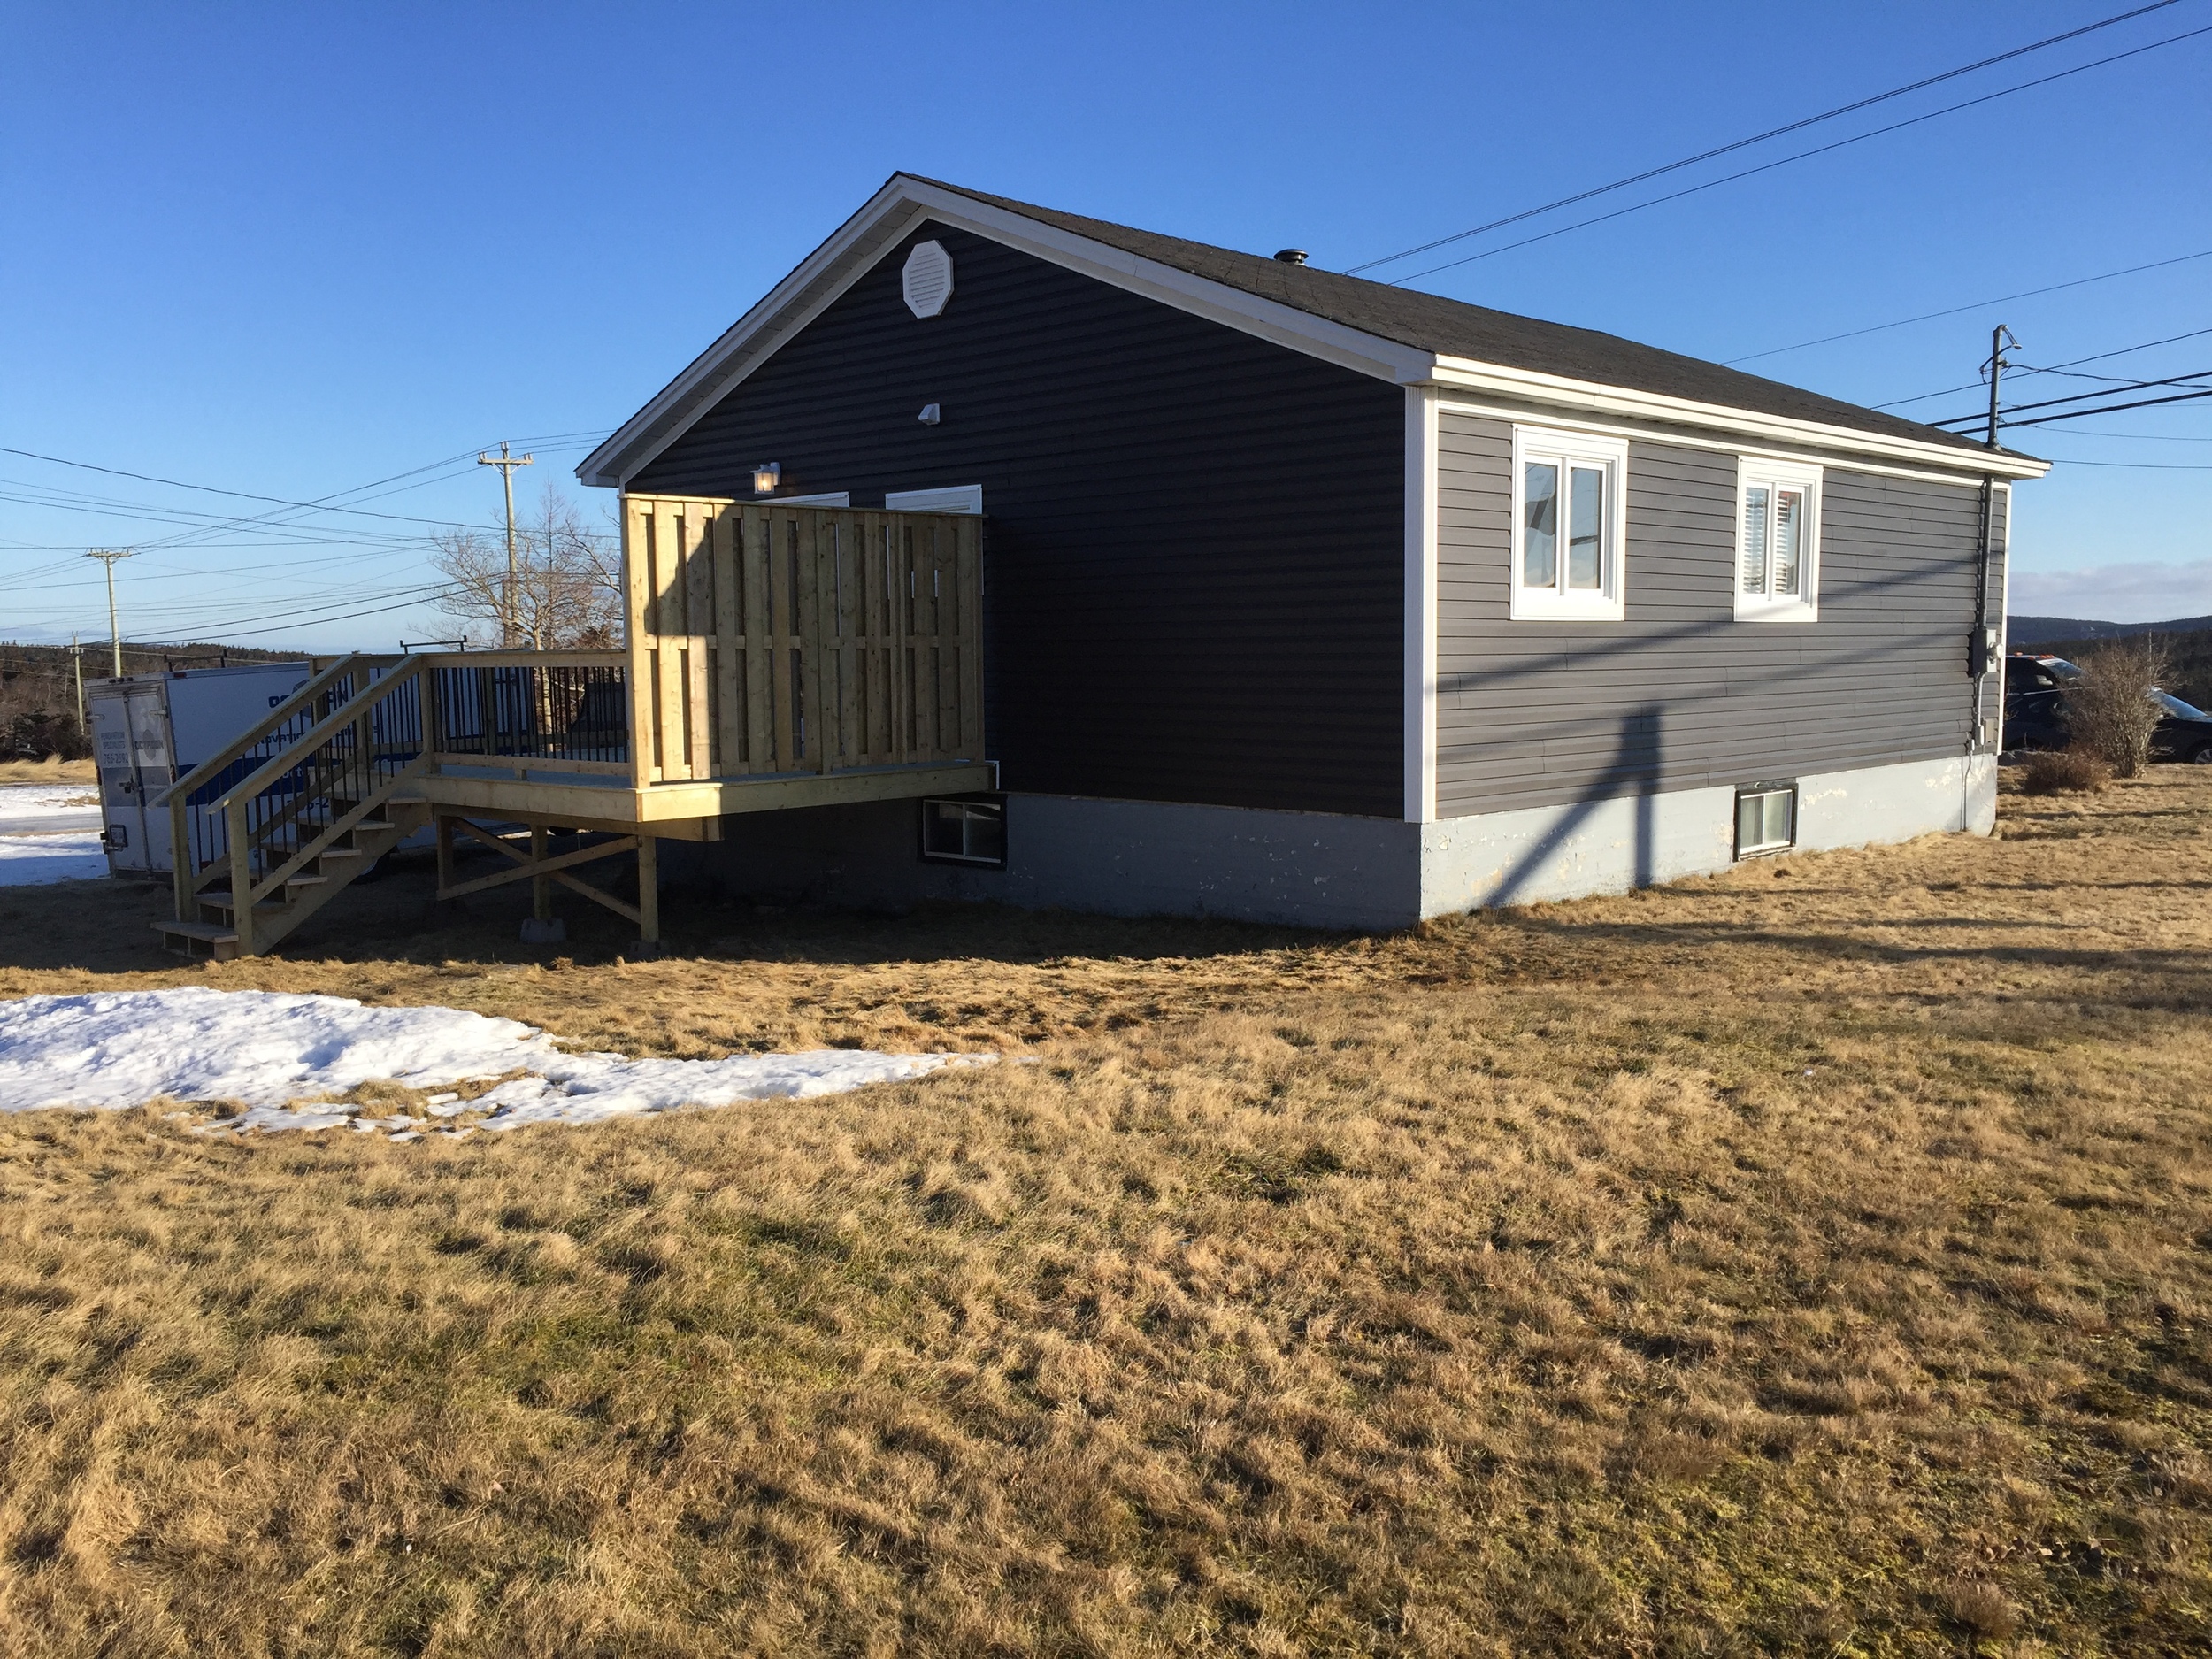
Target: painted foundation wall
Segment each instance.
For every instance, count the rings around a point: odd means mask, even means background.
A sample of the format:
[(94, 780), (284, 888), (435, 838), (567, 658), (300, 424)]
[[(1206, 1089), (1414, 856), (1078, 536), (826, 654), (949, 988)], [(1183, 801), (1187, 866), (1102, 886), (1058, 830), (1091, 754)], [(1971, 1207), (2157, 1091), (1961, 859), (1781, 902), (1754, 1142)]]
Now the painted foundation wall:
[[(1424, 826), (1347, 816), (1018, 794), (1007, 796), (1010, 867), (1000, 871), (920, 862), (918, 803), (899, 801), (726, 818), (720, 843), (664, 843), (664, 871), (755, 902), (898, 909), (927, 900), (991, 902), (1126, 916), (1187, 915), (1335, 929), (1384, 930), (1471, 909), (1615, 893), (1727, 868), (1733, 861), (1734, 789), (1711, 787), (1466, 817)], [(1809, 850), (1900, 841), (1933, 832), (1988, 833), (1994, 824), (1995, 764), (1986, 756), (1833, 772), (1800, 778), (1798, 847)]]
[[(1714, 787), (1448, 819), (1423, 827), (1420, 915), (1427, 918), (1485, 907), (1614, 893), (1726, 868), (1734, 862), (1734, 791)], [(1903, 841), (1925, 833), (1963, 831), (1987, 835), (1995, 818), (1995, 763), (1986, 755), (1905, 763), (1800, 777), (1796, 847), (1807, 851)]]
[(1341, 815), (1014, 794), (1006, 797), (1010, 864), (1002, 871), (924, 863), (918, 858), (918, 803), (901, 801), (726, 818), (720, 843), (664, 845), (664, 868), (703, 878), (726, 894), (772, 902), (806, 902), (860, 908), (898, 908), (926, 900), (980, 902), (1127, 916), (1170, 914), (1359, 930), (1408, 926), (1417, 917), (1418, 830), (1401, 821)]

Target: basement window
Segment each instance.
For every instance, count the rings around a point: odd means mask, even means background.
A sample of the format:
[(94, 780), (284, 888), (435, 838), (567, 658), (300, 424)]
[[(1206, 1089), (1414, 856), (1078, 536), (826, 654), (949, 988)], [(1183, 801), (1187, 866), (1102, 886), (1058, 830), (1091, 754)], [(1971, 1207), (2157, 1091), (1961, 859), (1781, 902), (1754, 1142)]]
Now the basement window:
[(1786, 849), (1795, 843), (1796, 790), (1793, 783), (1761, 783), (1740, 788), (1736, 797), (1736, 858), (1740, 859)]
[(1002, 869), (1007, 864), (1007, 841), (1003, 796), (924, 799), (921, 804), (920, 856), (923, 861)]
[(1517, 426), (1513, 434), (1513, 536), (1509, 616), (1513, 619), (1618, 621), (1624, 616), (1624, 518), (1623, 507), (1628, 457), (1625, 441), (1601, 435)]

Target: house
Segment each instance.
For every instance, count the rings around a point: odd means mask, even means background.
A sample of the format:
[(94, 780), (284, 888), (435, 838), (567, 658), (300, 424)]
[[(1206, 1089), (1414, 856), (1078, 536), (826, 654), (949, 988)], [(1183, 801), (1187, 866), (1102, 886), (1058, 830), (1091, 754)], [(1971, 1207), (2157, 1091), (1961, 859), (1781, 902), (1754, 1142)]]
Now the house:
[[(557, 888), (617, 910), (658, 940), (659, 849), (733, 892), (882, 906), (937, 896), (1126, 913), (1196, 913), (1327, 926), (1389, 927), (1473, 907), (1626, 889), (1768, 853), (1991, 827), (2011, 485), (2047, 465), (1893, 416), (1624, 340), (1037, 207), (900, 174), (584, 462), (584, 482), (620, 490), (627, 604), (624, 649), (343, 658), (165, 792), (178, 859), (172, 948), (225, 956), (269, 949), (414, 826), (435, 826), (442, 895), (529, 880), (544, 931)], [(580, 877), (582, 865), (635, 855), (636, 902)], [(456, 837), (505, 861), (465, 879)]]
[(712, 857), (733, 883), (872, 903), (940, 895), (1120, 912), (1187, 911), (1362, 928), (1479, 906), (1608, 891), (1705, 871), (1775, 846), (1832, 847), (1991, 826), (1998, 652), (1975, 632), (2001, 624), (2011, 484), (2047, 465), (1893, 416), (1621, 339), (899, 175), (581, 465), (581, 480), (641, 497), (671, 495), (981, 513), (984, 721), (997, 787), (966, 810), (882, 801), (732, 819)]

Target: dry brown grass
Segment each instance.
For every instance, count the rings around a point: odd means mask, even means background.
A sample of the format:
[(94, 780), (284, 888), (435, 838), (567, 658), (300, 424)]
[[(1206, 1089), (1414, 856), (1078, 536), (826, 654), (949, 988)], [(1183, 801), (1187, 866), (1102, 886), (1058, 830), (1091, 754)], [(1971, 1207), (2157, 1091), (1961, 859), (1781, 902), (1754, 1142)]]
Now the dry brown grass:
[(2212, 1593), (2212, 1165), (2205, 1107), (2212, 906), (2212, 780), (2171, 767), (2092, 798), (2005, 799), (2001, 839), (1779, 859), (1650, 894), (1463, 919), (1386, 941), (971, 913), (872, 922), (674, 906), (690, 930), (670, 961), (617, 963), (612, 934), (580, 936), (566, 965), (530, 960), (502, 912), (426, 922), (410, 881), (385, 881), (303, 946), (346, 954), (173, 972), (145, 967), (142, 894), (99, 888), (0, 894), (1, 994), (204, 979), (511, 1012), (590, 1041), (679, 1055), (823, 1041), (1008, 1048), (1037, 1061), (834, 1099), (400, 1148), (347, 1136), (211, 1141), (150, 1112), (0, 1121), (0, 1650), (28, 1654), (2201, 1653)]
[(2108, 787), (2114, 775), (2112, 768), (2096, 756), (2079, 749), (2039, 752), (2031, 756), (2021, 768), (2017, 782), (2020, 794), (2037, 795), (2064, 794), (2093, 794)]
[(0, 784), (80, 782), (90, 784), (97, 781), (96, 767), (91, 759), (65, 760), (58, 756), (50, 756), (41, 760), (0, 759)]

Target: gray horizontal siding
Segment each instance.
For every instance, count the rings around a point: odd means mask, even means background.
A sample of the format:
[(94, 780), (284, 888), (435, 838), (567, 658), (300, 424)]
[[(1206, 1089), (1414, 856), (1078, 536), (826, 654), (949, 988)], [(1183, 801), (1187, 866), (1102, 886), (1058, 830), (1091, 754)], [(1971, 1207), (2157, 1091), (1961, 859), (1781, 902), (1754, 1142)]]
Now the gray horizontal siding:
[[(1949, 757), (1963, 751), (1973, 712), (1965, 647), (1973, 616), (1978, 490), (1827, 468), (1822, 502), (1819, 621), (1811, 625), (1736, 622), (1732, 611), (1736, 462), (1733, 455), (1635, 440), (1629, 457), (1624, 622), (1572, 624), (1509, 621), (1510, 432), (1506, 422), (1446, 412), (1440, 419), (1438, 810), (1447, 817), (1568, 803), (1609, 794), (1726, 785), (1845, 767)], [(1993, 607), (2003, 580), (2001, 533), (1990, 577)]]

